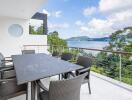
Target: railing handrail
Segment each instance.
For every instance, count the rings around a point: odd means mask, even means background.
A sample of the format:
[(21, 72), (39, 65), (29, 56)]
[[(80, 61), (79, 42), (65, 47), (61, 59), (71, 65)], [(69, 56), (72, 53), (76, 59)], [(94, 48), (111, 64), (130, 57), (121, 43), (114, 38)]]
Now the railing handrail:
[[(70, 48), (79, 49), (77, 48), (86, 50), (99, 51), (107, 52), (120, 54), (132, 55), (132, 52), (128, 52), (116, 51), (107, 50), (99, 49), (86, 48), (78, 47), (69, 47), (56, 45), (51, 45), (54, 47), (59, 47)], [(23, 45), (23, 47), (29, 47), (32, 46), (30, 47), (34, 46), (38, 46), (36, 47), (41, 46), (51, 46), (49, 45)]]

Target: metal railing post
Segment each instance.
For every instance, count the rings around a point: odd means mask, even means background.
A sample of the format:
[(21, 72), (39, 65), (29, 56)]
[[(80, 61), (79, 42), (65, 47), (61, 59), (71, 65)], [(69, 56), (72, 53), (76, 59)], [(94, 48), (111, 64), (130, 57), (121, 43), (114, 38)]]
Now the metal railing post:
[(51, 44), (51, 52), (53, 55), (53, 46)]
[(39, 50), (39, 46), (37, 46), (37, 50), (39, 54), (40, 53)]
[(62, 46), (62, 54), (64, 51), (64, 46)]
[(26, 48), (26, 46), (23, 46), (23, 50), (27, 49)]
[(80, 48), (77, 48), (77, 53), (78, 51), (77, 56), (79, 56), (79, 54)]
[(122, 62), (121, 58), (122, 58), (121, 54), (119, 54), (119, 60), (120, 58), (119, 63), (119, 80), (122, 81)]

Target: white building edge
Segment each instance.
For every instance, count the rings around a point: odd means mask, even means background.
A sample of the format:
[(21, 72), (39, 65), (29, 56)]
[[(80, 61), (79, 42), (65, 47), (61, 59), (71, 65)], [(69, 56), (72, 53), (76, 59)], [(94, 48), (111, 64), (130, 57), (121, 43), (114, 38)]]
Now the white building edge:
[[(46, 1), (47, 0), (0, 0), (0, 52), (5, 55), (3, 56), (8, 56), (16, 54), (20, 54), (22, 49), (23, 49), (23, 45), (36, 45), (34, 44), (41, 45), (46, 45), (47, 43), (47, 35), (33, 35), (29, 34), (29, 21), (32, 16), (38, 11), (39, 11), (42, 6)], [(14, 24), (17, 24), (21, 26), (22, 26), (23, 30), (23, 34), (19, 37), (15, 37), (11, 35), (10, 35), (8, 31), (10, 26)]]

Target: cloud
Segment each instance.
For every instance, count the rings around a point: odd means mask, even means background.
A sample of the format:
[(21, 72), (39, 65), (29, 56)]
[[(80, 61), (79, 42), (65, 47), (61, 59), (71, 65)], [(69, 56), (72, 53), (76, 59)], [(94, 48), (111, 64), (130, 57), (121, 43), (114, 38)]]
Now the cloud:
[(101, 12), (115, 12), (124, 10), (128, 9), (132, 9), (132, 0), (100, 0), (99, 4), (99, 8)]
[(93, 19), (86, 24), (82, 26), (80, 26), (80, 32), (83, 33), (83, 32), (86, 33), (88, 34), (86, 35), (98, 37), (108, 36), (113, 32), (120, 29), (127, 27), (132, 26), (131, 19), (132, 21), (132, 11), (128, 10), (129, 11), (123, 11), (116, 13), (114, 13), (106, 17), (106, 19), (93, 18)]
[(80, 27), (80, 31), (81, 33), (85, 33), (90, 37), (98, 37), (109, 36), (112, 31), (113, 33), (114, 29), (110, 26), (112, 26), (112, 23), (107, 21), (108, 20), (103, 20), (94, 18), (89, 22), (87, 23), (89, 24), (85, 24), (85, 25)]
[(75, 25), (79, 26), (83, 26), (84, 24), (85, 23), (80, 20), (79, 20), (75, 22)]
[(53, 13), (53, 16), (58, 17), (56, 18), (61, 17), (62, 12), (61, 11), (57, 11)]
[[(79, 27), (81, 33), (84, 33), (91, 37), (101, 37), (108, 36), (113, 32), (120, 29), (130, 26), (132, 26), (132, 0), (100, 0), (98, 9), (99, 7), (100, 14), (103, 13), (105, 14), (105, 19), (95, 18), (94, 18), (88, 22), (83, 25)], [(88, 9), (84, 12), (86, 13), (85, 16), (87, 15), (87, 16), (93, 13), (94, 11)], [(80, 24), (79, 21), (78, 23)], [(87, 14), (86, 12), (87, 10)], [(82, 21), (81, 23), (83, 23)]]
[(45, 9), (44, 8), (42, 12), (46, 14), (48, 15), (46, 16), (51, 16), (51, 13)]
[(86, 26), (81, 26), (80, 29), (80, 31), (86, 33), (84, 32), (89, 32), (89, 28)]
[(112, 28), (113, 26), (113, 29), (117, 30), (125, 27), (132, 26), (131, 20), (132, 18), (132, 0), (102, 0), (99, 2), (99, 6), (100, 12), (106, 13), (107, 14), (106, 19), (108, 22), (113, 23)]
[(84, 8), (83, 15), (85, 16), (89, 16), (93, 14), (97, 11), (96, 7), (89, 7), (85, 9)]
[(49, 29), (64, 29), (69, 28), (69, 24), (68, 23), (64, 23), (58, 24), (49, 23), (48, 26)]
[(62, 16), (62, 11), (58, 10), (59, 11), (53, 11), (51, 12), (45, 9), (44, 8), (42, 12), (48, 15), (48, 17), (54, 17), (58, 18)]
[(132, 18), (132, 9), (131, 11), (129, 10), (125, 11), (123, 11), (109, 15), (107, 18), (107, 20), (108, 20), (113, 23), (113, 28), (117, 30), (125, 27), (132, 26), (132, 22), (131, 24)]

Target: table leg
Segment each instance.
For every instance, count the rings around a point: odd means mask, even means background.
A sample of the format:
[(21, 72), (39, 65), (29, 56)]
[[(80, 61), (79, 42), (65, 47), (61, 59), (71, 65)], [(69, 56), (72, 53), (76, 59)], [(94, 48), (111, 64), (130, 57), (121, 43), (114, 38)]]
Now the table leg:
[(31, 100), (35, 100), (35, 83), (33, 82), (31, 82)]
[(39, 87), (36, 83), (35, 85), (35, 82), (31, 82), (31, 100), (40, 100), (39, 97), (40, 88)]
[(40, 100), (40, 95), (39, 97), (40, 89), (40, 88), (37, 84), (36, 88), (37, 86), (37, 94), (36, 92), (37, 96), (37, 100)]
[(29, 94), (29, 90), (28, 92), (29, 88), (29, 83), (27, 83), (27, 91), (26, 96), (26, 100), (29, 100), (29, 96), (28, 98)]

